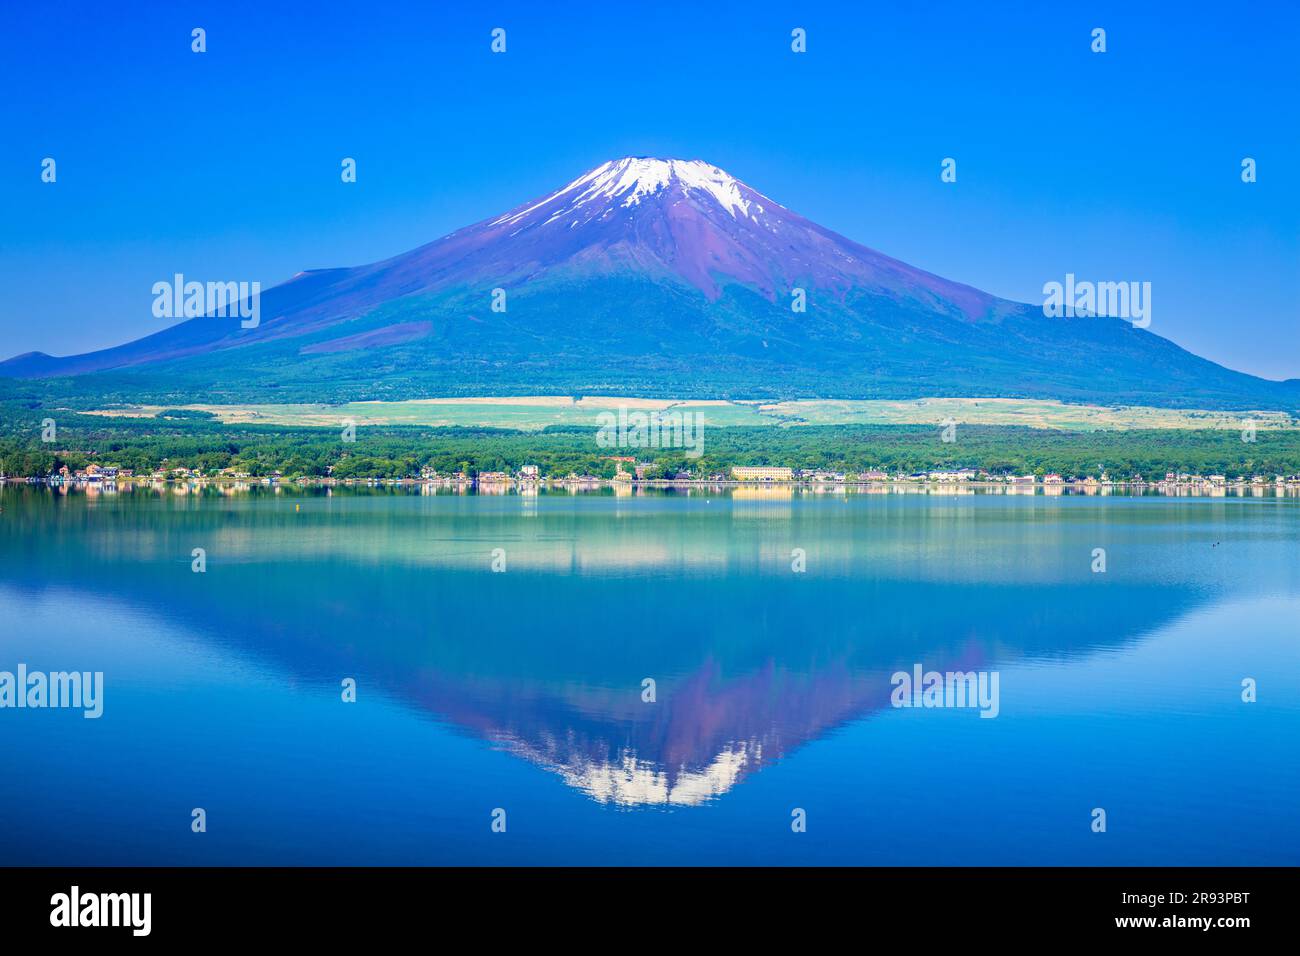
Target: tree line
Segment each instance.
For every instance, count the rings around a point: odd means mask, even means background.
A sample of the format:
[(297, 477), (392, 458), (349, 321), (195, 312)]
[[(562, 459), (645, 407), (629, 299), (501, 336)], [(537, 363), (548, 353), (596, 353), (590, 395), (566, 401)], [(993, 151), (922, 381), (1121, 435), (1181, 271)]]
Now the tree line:
[(259, 477), (278, 472), (285, 477), (389, 478), (417, 477), (424, 468), (450, 473), (514, 472), (526, 464), (536, 465), (543, 476), (591, 475), (608, 478), (620, 467), (611, 456), (629, 456), (649, 465), (647, 477), (724, 474), (734, 465), (765, 465), (855, 473), (876, 468), (893, 474), (975, 467), (993, 473), (1133, 476), (1162, 477), (1167, 471), (1238, 476), (1300, 473), (1300, 431), (1261, 430), (1247, 443), (1237, 431), (1160, 429), (1078, 432), (1006, 426), (961, 425), (953, 442), (942, 442), (939, 428), (913, 425), (747, 426), (708, 428), (704, 434), (703, 456), (691, 457), (681, 448), (601, 448), (594, 427), (555, 426), (539, 431), (479, 427), (357, 426), (354, 441), (344, 441), (339, 428), (236, 424), (187, 415), (135, 420), (58, 412), (53, 441), (42, 441), (42, 420), (51, 413), (0, 405), (0, 473), (16, 477), (45, 475), (64, 466), (76, 471), (94, 463), (132, 469), (138, 474), (181, 467), (213, 474), (225, 468)]

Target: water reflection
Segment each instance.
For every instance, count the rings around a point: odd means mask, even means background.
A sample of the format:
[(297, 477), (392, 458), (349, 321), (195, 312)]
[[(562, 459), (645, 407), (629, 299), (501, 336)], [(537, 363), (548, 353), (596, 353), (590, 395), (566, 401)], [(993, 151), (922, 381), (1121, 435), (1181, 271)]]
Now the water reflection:
[[(1228, 592), (1295, 593), (1297, 509), (1292, 501), (1206, 501), (998, 496), (955, 499), (827, 495), (794, 498), (760, 489), (757, 494), (599, 496), (483, 496), (375, 495), (121, 496), (112, 500), (5, 492), (0, 567), (7, 584), (32, 592), (67, 587), (150, 609), (176, 632), (333, 694), (341, 677), (545, 768), (594, 800), (614, 806), (691, 806), (720, 797), (755, 772), (805, 744), (889, 708), (889, 674), (919, 662), (936, 669), (979, 670), (1031, 662), (1081, 660), (1126, 644)], [(1090, 572), (1090, 555), (1100, 545), (1114, 555), (1106, 576)], [(190, 573), (193, 547), (207, 549), (208, 573)], [(491, 572), (491, 554), (505, 549), (507, 573)], [(807, 554), (808, 572), (791, 571), (794, 548)], [(656, 681), (657, 701), (642, 701), (643, 679)]]

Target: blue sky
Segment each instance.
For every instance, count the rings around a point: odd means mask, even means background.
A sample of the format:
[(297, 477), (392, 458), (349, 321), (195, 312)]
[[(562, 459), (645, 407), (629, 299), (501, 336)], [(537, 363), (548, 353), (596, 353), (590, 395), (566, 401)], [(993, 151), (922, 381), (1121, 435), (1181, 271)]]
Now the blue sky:
[[(1040, 303), (1043, 283), (1065, 277), (1152, 282), (1152, 331), (1231, 367), (1274, 378), (1300, 377), (1300, 63), (1300, 5), (1293, 3), (590, 3), (263, 3), (6, 4), (0, 14), (0, 353), (70, 353), (117, 344), (161, 328), (151, 312), (151, 284), (178, 271), (199, 279), (282, 281), (302, 269), (358, 264), (398, 253), (553, 189), (606, 159), (632, 154), (707, 159), (797, 212), (889, 255), (1009, 298)], [(342, 185), (338, 165), (344, 156), (357, 158), (358, 183)], [(939, 182), (942, 158), (958, 159), (958, 183)], [(508, 53), (490, 54), (490, 30), (506, 28)], [(808, 30), (808, 53), (789, 52), (793, 27)], [(207, 30), (208, 53), (190, 52), (190, 30)], [(1257, 159), (1259, 182), (1242, 184), (1239, 163)], [(1108, 31), (1105, 55), (1088, 49), (1094, 26)], [(58, 183), (40, 182), (40, 163), (56, 158)]]

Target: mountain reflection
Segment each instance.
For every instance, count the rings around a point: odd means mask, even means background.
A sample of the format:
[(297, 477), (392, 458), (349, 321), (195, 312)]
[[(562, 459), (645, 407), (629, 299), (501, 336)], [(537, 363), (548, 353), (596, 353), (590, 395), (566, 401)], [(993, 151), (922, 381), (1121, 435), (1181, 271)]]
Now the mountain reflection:
[[(1046, 522), (1012, 500), (979, 507), (780, 502), (768, 513), (762, 501), (564, 501), (526, 516), (500, 502), (466, 499), (433, 508), (426, 499), (329, 499), (225, 501), (149, 499), (104, 506), (7, 496), (0, 566), (8, 583), (34, 591), (72, 587), (150, 608), (169, 622), (177, 638), (196, 637), (332, 693), (342, 677), (549, 770), (596, 801), (619, 806), (690, 806), (716, 798), (756, 771), (807, 743), (889, 707), (889, 676), (898, 669), (979, 670), (1044, 659), (1069, 661), (1123, 645), (1215, 597), (1223, 569), (1207, 543), (1204, 558), (1171, 564), (1168, 548), (1200, 554), (1199, 542), (1155, 534), (1172, 510), (1129, 507), (1120, 526), (1095, 507), (1068, 507)], [(1099, 539), (1124, 553), (1126, 571), (1102, 581), (1088, 571), (1088, 555)], [(1231, 511), (1219, 510), (1206, 540), (1232, 541), (1238, 532)], [(207, 547), (208, 573), (189, 573), (190, 549)], [(793, 574), (788, 556), (794, 546), (806, 549), (809, 571)], [(507, 550), (507, 573), (488, 570), (494, 547)], [(656, 681), (657, 701), (641, 700), (644, 678)]]

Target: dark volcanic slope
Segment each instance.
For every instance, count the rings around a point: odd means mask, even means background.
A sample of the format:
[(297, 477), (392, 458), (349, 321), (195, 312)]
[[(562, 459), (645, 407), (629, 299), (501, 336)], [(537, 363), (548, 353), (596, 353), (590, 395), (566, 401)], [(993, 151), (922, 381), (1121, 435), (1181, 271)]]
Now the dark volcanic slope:
[[(48, 386), (63, 395), (168, 400), (200, 392), (209, 400), (328, 400), (483, 394), (602, 393), (680, 397), (830, 397), (1001, 396), (1203, 407), (1300, 408), (1300, 382), (1275, 383), (1225, 369), (1116, 318), (1047, 319), (1039, 308), (1010, 302), (910, 267), (807, 221), (718, 169), (701, 162), (628, 158), (598, 167), (554, 193), (389, 260), (357, 268), (310, 271), (263, 293), (261, 326), (245, 331), (236, 319), (198, 318), (113, 349), (61, 359), (33, 352), (0, 364), (3, 377), (58, 379)], [(791, 293), (806, 289), (807, 311), (791, 311)], [(491, 309), (494, 288), (505, 290), (505, 312)]]

